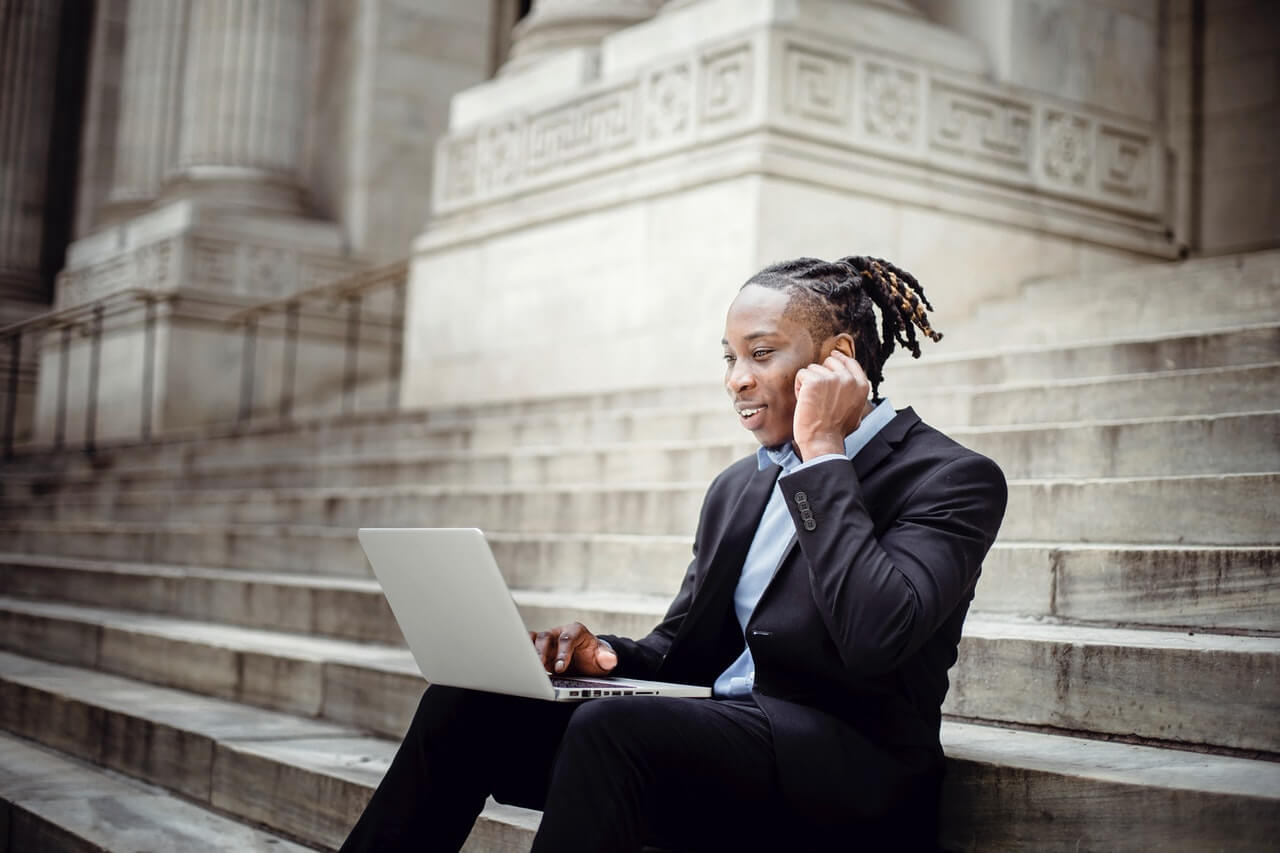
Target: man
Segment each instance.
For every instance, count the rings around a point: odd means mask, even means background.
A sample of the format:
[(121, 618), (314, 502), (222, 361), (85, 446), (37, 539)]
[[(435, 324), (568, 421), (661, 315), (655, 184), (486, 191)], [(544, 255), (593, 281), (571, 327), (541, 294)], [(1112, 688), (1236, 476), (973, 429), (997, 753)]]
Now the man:
[(725, 384), (740, 421), (761, 442), (760, 452), (729, 467), (712, 482), (703, 505), (688, 573), (664, 620), (642, 640), (594, 635), (578, 622), (532, 635), (549, 672), (595, 676), (609, 674), (714, 686), (714, 700), (652, 697), (601, 699), (570, 706), (441, 687), (428, 688), (401, 749), (343, 850), (459, 849), (486, 797), (544, 810), (534, 851), (628, 851), (650, 842), (681, 849), (825, 849), (916, 850), (934, 848), (943, 757), (939, 743), (940, 709), (974, 584), (1004, 513), (1007, 486), (997, 466), (925, 425), (909, 408), (897, 413), (877, 395), (884, 363), (898, 342), (919, 356), (916, 327), (935, 340), (922, 287), (909, 274), (880, 259), (852, 257), (833, 263), (804, 258), (770, 266), (745, 283), (729, 309), (724, 338)]

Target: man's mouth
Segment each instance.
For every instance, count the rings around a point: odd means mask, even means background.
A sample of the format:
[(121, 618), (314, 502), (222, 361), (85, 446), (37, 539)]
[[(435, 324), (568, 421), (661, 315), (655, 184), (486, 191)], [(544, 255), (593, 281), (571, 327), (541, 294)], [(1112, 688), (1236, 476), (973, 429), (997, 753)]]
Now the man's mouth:
[(761, 418), (761, 414), (767, 407), (762, 405), (751, 407), (740, 407), (736, 409), (740, 419), (744, 425), (749, 427), (757, 423)]

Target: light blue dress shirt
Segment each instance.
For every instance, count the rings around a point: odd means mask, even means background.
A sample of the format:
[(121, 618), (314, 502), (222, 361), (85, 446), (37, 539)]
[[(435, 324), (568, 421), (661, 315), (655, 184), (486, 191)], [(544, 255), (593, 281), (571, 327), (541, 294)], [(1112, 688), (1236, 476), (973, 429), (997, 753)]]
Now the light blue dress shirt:
[[(745, 635), (746, 627), (752, 613), (785, 554), (795, 531), (794, 524), (777, 482), (766, 506), (747, 554), (734, 595), (735, 614)], [(757, 451), (758, 466), (762, 471), (771, 464), (781, 466), (780, 476), (835, 459), (852, 458), (897, 414), (886, 398), (880, 402), (844, 440), (845, 457), (835, 454), (828, 454), (803, 462), (796, 455), (790, 443), (775, 449), (760, 447)], [(755, 667), (749, 646), (716, 680), (713, 687), (713, 694), (721, 699), (749, 696), (755, 680)]]

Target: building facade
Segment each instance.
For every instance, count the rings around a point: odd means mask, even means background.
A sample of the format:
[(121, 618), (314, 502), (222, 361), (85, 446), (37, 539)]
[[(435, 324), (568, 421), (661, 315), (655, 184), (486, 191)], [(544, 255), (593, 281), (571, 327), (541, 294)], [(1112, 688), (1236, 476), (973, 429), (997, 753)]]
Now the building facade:
[[(9, 320), (118, 300), (120, 311), (105, 310), (95, 346), (83, 324), (28, 333), (18, 361), (38, 364), (30, 434), (74, 438), (96, 372), (95, 428), (104, 437), (218, 421), (236, 407), (244, 345), (236, 329), (210, 329), (208, 315), (311, 289), (409, 255), (399, 396), (408, 406), (713, 379), (721, 310), (734, 286), (758, 267), (784, 256), (870, 254), (893, 258), (932, 286), (942, 328), (964, 324), (979, 304), (1013, 294), (1024, 280), (1200, 254), (1263, 248), (1280, 242), (1276, 7), (1257, 0), (540, 0), (531, 4), (450, 0), (107, 0), (76, 6), (51, 0), (5, 0), (0, 265)], [(265, 336), (257, 358), (280, 359), (281, 343)]]

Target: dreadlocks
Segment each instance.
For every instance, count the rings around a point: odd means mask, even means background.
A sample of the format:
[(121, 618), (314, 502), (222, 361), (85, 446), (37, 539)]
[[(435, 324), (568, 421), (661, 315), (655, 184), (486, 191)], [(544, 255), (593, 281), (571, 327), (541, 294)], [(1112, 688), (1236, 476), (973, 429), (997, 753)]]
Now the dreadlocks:
[[(854, 338), (855, 357), (866, 372), (871, 383), (873, 399), (878, 402), (883, 367), (898, 342), (917, 358), (921, 355), (916, 327), (936, 343), (943, 337), (930, 326), (926, 311), (933, 310), (921, 286), (912, 275), (885, 260), (870, 257), (850, 256), (831, 263), (813, 258), (800, 258), (770, 265), (749, 279), (743, 286), (754, 285), (791, 293), (787, 311), (806, 325), (820, 341), (844, 331)], [(873, 305), (880, 309), (881, 329), (877, 330)]]

